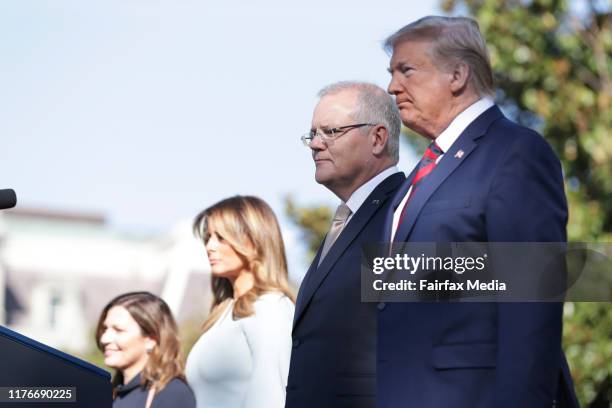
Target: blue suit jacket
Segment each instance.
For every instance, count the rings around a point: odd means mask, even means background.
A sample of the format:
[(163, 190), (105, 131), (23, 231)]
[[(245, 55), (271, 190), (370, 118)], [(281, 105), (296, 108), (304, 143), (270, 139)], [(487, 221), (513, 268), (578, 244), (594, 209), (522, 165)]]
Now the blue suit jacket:
[(320, 248), (303, 281), (297, 298), (293, 331), (293, 343), (287, 389), (286, 408), (334, 408), (339, 407), (374, 408), (376, 384), (376, 327), (377, 313), (376, 304), (361, 302), (360, 277), (360, 261), (362, 243), (383, 241), (385, 220), (394, 193), (405, 179), (404, 173), (397, 173), (383, 180), (374, 190), (351, 219), (319, 266)]
[[(562, 304), (558, 303), (380, 303), (378, 324), (378, 408), (403, 407), (434, 408), (440, 407), (477, 408), (484, 407), (507, 408), (553, 407), (577, 406), (567, 365), (561, 347), (562, 321)], [(403, 222), (396, 233), (395, 241), (412, 242), (562, 242), (566, 240), (567, 209), (560, 163), (546, 141), (536, 132), (508, 121), (494, 105), (468, 126), (420, 186), (411, 199)], [(415, 171), (395, 196), (387, 218), (388, 228), (394, 210), (403, 198)]]

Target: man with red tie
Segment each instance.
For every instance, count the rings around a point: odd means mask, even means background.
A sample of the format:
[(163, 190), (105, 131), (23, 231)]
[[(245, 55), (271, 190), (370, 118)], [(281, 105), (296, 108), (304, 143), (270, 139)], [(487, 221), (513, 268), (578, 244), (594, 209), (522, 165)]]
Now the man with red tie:
[[(493, 77), (486, 46), (476, 22), (467, 17), (426, 17), (404, 27), (387, 39), (384, 47), (391, 52), (389, 93), (394, 95), (402, 121), (406, 126), (431, 141), (421, 161), (395, 196), (388, 217), (390, 242), (562, 242), (566, 239), (567, 208), (560, 163), (550, 147), (540, 135), (507, 119), (493, 101)], [(381, 408), (412, 407), (502, 408), (569, 407), (577, 406), (567, 364), (561, 347), (562, 303), (385, 303), (379, 305), (378, 325), (377, 406)]]

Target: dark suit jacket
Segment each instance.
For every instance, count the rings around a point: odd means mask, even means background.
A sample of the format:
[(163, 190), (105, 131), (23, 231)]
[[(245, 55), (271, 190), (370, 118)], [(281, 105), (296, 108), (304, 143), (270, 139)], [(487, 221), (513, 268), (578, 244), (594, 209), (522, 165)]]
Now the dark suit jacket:
[[(566, 361), (561, 348), (562, 303), (426, 303), (379, 303), (378, 338), (378, 408), (403, 407), (512, 408), (551, 407), (577, 406)], [(567, 210), (560, 163), (546, 141), (536, 132), (508, 121), (494, 105), (470, 124), (419, 187), (411, 199), (402, 225), (398, 229), (394, 242), (565, 242), (566, 235)], [(395, 198), (387, 219), (388, 227), (393, 213), (407, 190), (414, 171)]]
[(385, 219), (394, 193), (405, 179), (404, 173), (397, 173), (388, 177), (377, 186), (350, 220), (318, 268), (321, 247), (302, 283), (297, 299), (293, 331), (293, 344), (287, 388), (286, 408), (366, 407), (371, 408), (375, 407), (376, 331), (376, 303), (361, 303), (360, 276), (361, 245), (367, 242), (379, 242), (384, 240), (384, 229)]

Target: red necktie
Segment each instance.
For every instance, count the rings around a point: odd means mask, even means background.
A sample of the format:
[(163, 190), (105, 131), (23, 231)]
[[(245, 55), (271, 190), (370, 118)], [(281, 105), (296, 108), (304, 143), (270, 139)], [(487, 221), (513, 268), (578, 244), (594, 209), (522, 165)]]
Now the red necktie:
[(435, 168), (437, 159), (443, 152), (439, 146), (433, 141), (428, 147), (425, 152), (419, 163), (417, 171), (411, 183), (411, 189), (410, 194), (402, 210), (398, 224), (398, 229), (401, 224), (405, 216), (408, 205), (416, 190), (426, 176)]

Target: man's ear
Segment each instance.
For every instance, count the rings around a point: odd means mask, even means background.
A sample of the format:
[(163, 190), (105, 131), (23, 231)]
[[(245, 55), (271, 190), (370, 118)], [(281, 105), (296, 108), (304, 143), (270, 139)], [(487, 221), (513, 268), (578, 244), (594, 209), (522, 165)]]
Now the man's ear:
[(374, 155), (378, 156), (382, 154), (385, 150), (386, 146), (388, 142), (388, 131), (386, 127), (382, 125), (376, 125), (372, 131), (374, 136), (372, 146)]
[(470, 68), (466, 63), (462, 62), (458, 62), (452, 67), (452, 71), (450, 73), (451, 77), (450, 82), (450, 89), (453, 94), (458, 94), (464, 91), (468, 85), (469, 77), (471, 73)]

